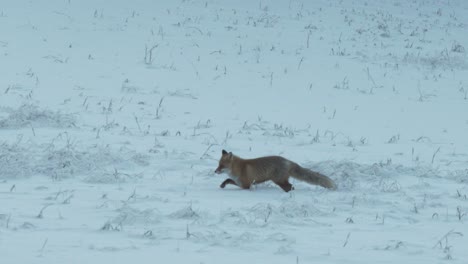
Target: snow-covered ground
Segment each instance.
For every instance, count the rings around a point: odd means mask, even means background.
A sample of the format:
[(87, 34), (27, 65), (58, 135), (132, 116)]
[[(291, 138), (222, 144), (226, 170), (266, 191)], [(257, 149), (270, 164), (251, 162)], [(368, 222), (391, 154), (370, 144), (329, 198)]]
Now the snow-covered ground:
[[(216, 0), (194, 1), (53, 0), (47, 1), (10, 0), (0, 3), (0, 263), (6, 263), (310, 263), (468, 263), (468, 2), (464, 0), (389, 0), (240, 1)], [(250, 190), (218, 186), (227, 177), (213, 174), (223, 148), (245, 158), (278, 154), (331, 177), (340, 186), (336, 192), (294, 181), (296, 190), (286, 193), (272, 183), (261, 184)]]

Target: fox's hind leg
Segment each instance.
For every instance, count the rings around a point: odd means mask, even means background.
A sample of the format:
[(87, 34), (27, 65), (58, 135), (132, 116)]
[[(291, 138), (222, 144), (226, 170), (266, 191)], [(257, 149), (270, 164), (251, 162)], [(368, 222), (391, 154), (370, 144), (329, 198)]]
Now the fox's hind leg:
[(291, 183), (290, 184), (287, 178), (286, 180), (276, 181), (273, 182), (276, 184), (280, 187), (286, 192), (288, 192), (292, 190), (294, 190), (294, 188)]
[(224, 187), (228, 184), (232, 184), (238, 186), (236, 182), (233, 180), (229, 178), (224, 181), (223, 182), (220, 186), (220, 188), (226, 188)]

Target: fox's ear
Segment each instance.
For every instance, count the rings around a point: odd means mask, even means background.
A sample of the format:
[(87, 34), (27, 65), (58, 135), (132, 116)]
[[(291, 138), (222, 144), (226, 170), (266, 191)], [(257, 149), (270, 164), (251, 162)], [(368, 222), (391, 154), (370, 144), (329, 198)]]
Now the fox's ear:
[(222, 155), (224, 155), (228, 154), (226, 150), (223, 149), (222, 151)]

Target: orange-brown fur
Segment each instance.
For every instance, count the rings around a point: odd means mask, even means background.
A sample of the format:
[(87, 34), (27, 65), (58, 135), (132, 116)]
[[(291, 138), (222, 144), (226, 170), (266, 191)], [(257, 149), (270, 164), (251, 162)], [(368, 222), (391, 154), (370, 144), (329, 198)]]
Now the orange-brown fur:
[(228, 184), (236, 185), (244, 189), (249, 189), (252, 184), (256, 184), (271, 180), (285, 191), (287, 192), (293, 189), (292, 185), (289, 182), (289, 176), (311, 184), (319, 185), (326, 188), (332, 189), (336, 189), (336, 185), (331, 179), (326, 176), (302, 167), (295, 163), (280, 156), (271, 156), (252, 159), (243, 159), (223, 150), (219, 165), (215, 172), (219, 174), (225, 171), (229, 174), (230, 178), (226, 179), (219, 187), (223, 188)]

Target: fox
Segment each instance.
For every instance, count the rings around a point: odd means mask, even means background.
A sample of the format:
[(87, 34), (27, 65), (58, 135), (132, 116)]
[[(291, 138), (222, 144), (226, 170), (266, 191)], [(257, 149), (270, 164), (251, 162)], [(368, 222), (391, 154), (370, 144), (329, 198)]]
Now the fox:
[(253, 185), (265, 182), (270, 180), (287, 192), (295, 189), (289, 181), (290, 177), (303, 181), (310, 184), (317, 185), (333, 190), (337, 189), (336, 183), (330, 178), (322, 174), (302, 167), (296, 163), (280, 156), (269, 156), (251, 159), (243, 159), (223, 149), (219, 164), (215, 171), (216, 175), (226, 172), (230, 177), (223, 181), (219, 188), (224, 188), (229, 184), (235, 185), (243, 189), (249, 189)]

